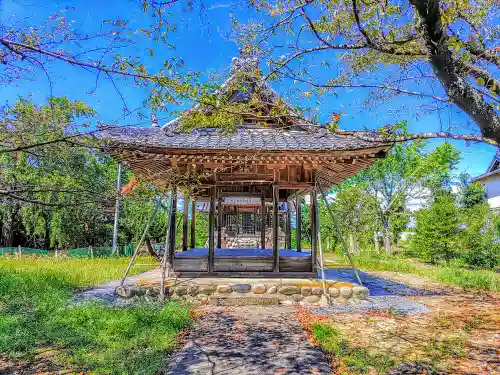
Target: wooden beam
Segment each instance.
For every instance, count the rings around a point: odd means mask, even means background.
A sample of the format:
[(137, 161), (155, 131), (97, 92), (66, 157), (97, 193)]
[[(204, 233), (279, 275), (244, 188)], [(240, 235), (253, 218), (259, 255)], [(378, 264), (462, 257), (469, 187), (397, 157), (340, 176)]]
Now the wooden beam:
[(183, 231), (182, 246), (182, 251), (187, 251), (188, 245), (188, 199), (184, 196), (183, 203), (183, 228), (182, 226)]
[(273, 186), (273, 202), (272, 231), (272, 235), (273, 265), (273, 272), (279, 272), (279, 243), (278, 238), (279, 234), (278, 219), (279, 210), (278, 201), (279, 190), (278, 186)]
[(190, 237), (191, 242), (190, 247), (195, 249), (196, 245), (196, 201), (193, 199), (191, 202), (191, 239)]
[(208, 238), (209, 242), (208, 255), (208, 271), (209, 273), (214, 271), (214, 244), (215, 246), (214, 240), (215, 218), (216, 191), (216, 187), (214, 185), (211, 189), (210, 209), (209, 214), (209, 225), (208, 227), (209, 231)]
[(302, 252), (302, 245), (301, 240), (302, 242), (301, 235), (301, 202), (302, 198), (299, 194), (296, 197), (296, 248), (298, 252)]
[(263, 249), (265, 248), (265, 244), (266, 218), (266, 210), (264, 193), (262, 190), (261, 195), (261, 209), (260, 207), (261, 215), (261, 229), (260, 227), (261, 233), (261, 248)]

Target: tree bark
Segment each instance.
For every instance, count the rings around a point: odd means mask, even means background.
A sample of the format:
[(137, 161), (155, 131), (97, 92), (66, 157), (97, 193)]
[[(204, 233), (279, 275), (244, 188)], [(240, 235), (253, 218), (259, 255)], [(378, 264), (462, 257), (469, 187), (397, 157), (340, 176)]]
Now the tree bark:
[(156, 257), (157, 255), (155, 252), (153, 247), (149, 238), (145, 238), (145, 242), (147, 249), (148, 252), (152, 257)]
[(391, 242), (389, 230), (389, 222), (386, 218), (383, 223), (384, 225), (383, 235), (384, 243), (384, 249), (386, 254), (389, 254), (391, 250)]
[(441, 20), (440, 0), (410, 0), (410, 4), (414, 7), (421, 19), (421, 25), (423, 29), (429, 60), (437, 77), (440, 81), (451, 100), (461, 109), (470, 116), (479, 127), (483, 136), (493, 139), (498, 142), (500, 141), (500, 118), (495, 111), (474, 88), (474, 87), (465, 80), (466, 73), (461, 71), (459, 62), (453, 57), (453, 53), (448, 47), (446, 43), (446, 36), (443, 31)]
[(351, 254), (355, 254), (356, 253), (355, 248), (354, 241), (354, 237), (352, 232), (349, 232), (349, 250)]
[(379, 241), (378, 234), (375, 230), (374, 233), (374, 242), (375, 250), (377, 254), (380, 254), (380, 246)]

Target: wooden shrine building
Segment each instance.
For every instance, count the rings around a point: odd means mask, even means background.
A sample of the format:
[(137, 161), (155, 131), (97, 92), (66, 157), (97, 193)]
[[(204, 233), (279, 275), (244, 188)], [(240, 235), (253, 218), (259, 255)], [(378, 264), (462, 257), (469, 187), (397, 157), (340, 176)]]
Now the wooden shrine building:
[[(182, 251), (174, 251), (175, 230), (171, 230), (172, 235), (168, 256), (174, 271), (181, 276), (200, 276), (207, 275), (309, 277), (316, 275), (318, 219), (317, 210), (318, 187), (325, 191), (371, 165), (377, 159), (385, 156), (390, 144), (363, 140), (355, 136), (335, 133), (314, 124), (289, 108), (277, 115), (271, 115), (278, 105), (283, 107), (283, 100), (258, 76), (240, 73), (254, 72), (259, 69), (255, 60), (234, 58), (229, 79), (217, 94), (229, 103), (260, 103), (258, 114), (243, 114), (241, 124), (229, 131), (210, 127), (210, 123), (191, 131), (183, 131), (183, 115), (161, 127), (140, 128), (124, 127), (109, 129), (102, 132), (105, 151), (140, 177), (162, 187), (169, 186), (189, 193), (184, 205), (183, 240)], [(195, 249), (196, 211), (192, 204), (191, 240), (188, 244), (188, 201), (205, 202), (209, 210), (208, 247)], [(301, 249), (300, 212), (300, 201), (305, 194), (310, 196), (311, 250)], [(255, 234), (255, 245), (242, 249), (227, 246), (225, 239), (240, 235), (242, 230)], [(292, 249), (290, 232), (292, 214), (296, 215), (297, 246)], [(249, 219), (233, 220), (231, 214), (238, 212), (249, 212)], [(200, 111), (205, 113), (208, 123), (211, 109), (198, 106), (187, 112)], [(266, 123), (262, 124), (262, 117), (266, 117)]]

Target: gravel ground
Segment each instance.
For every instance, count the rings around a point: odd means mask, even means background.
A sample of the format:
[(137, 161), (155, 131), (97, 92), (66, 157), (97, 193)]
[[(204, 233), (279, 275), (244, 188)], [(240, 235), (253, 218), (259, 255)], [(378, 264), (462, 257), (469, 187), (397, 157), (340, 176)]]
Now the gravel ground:
[[(73, 303), (80, 303), (88, 301), (96, 301), (103, 302), (107, 304), (111, 304), (122, 305), (126, 301), (121, 299), (121, 298), (114, 294), (115, 289), (120, 285), (121, 279), (117, 280), (114, 280), (76, 294), (73, 298)], [(143, 273), (128, 277), (123, 285), (135, 285), (137, 280), (155, 276), (158, 270), (151, 270)]]
[(370, 296), (367, 300), (363, 301), (350, 302), (340, 305), (334, 305), (327, 307), (314, 309), (313, 312), (320, 314), (331, 314), (337, 312), (343, 312), (347, 313), (373, 311), (385, 311), (389, 310), (394, 312), (397, 315), (402, 315), (406, 316), (411, 315), (416, 315), (429, 313), (432, 311), (424, 305), (410, 300), (400, 296)]

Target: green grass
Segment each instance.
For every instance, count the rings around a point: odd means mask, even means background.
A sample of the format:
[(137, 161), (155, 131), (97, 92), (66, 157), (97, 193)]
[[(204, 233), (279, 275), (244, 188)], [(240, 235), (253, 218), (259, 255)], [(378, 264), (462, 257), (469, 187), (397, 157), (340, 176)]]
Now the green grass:
[[(364, 270), (378, 270), (400, 272), (418, 275), (427, 277), (433, 280), (444, 284), (463, 287), (463, 288), (497, 292), (500, 291), (500, 274), (493, 271), (485, 270), (470, 270), (454, 265), (427, 265), (398, 255), (380, 256), (372, 254), (363, 254), (355, 257), (354, 259), (356, 266)], [(325, 265), (327, 267), (334, 267), (339, 265), (338, 259), (333, 259), (327, 255)], [(339, 263), (348, 265), (342, 259)]]
[(323, 351), (332, 356), (335, 361), (337, 373), (341, 375), (352, 375), (369, 373), (370, 368), (375, 368), (379, 374), (386, 373), (395, 363), (389, 355), (372, 354), (365, 348), (361, 348), (351, 347), (346, 339), (342, 337), (341, 332), (328, 323), (322, 322), (312, 324), (311, 330), (314, 337), (319, 343)]
[[(114, 308), (96, 302), (73, 306), (68, 305), (72, 295), (77, 290), (121, 277), (128, 259), (120, 258), (96, 259), (10, 258), (0, 258), (0, 356), (33, 360), (39, 348), (57, 349), (56, 365), (84, 371), (91, 371), (96, 374), (154, 374), (162, 367), (166, 352), (172, 349), (181, 330), (189, 327), (191, 316), (188, 306), (172, 302), (165, 305), (146, 305), (127, 308)], [(133, 273), (142, 272), (150, 266), (133, 267)], [(153, 263), (149, 259), (136, 263)]]

